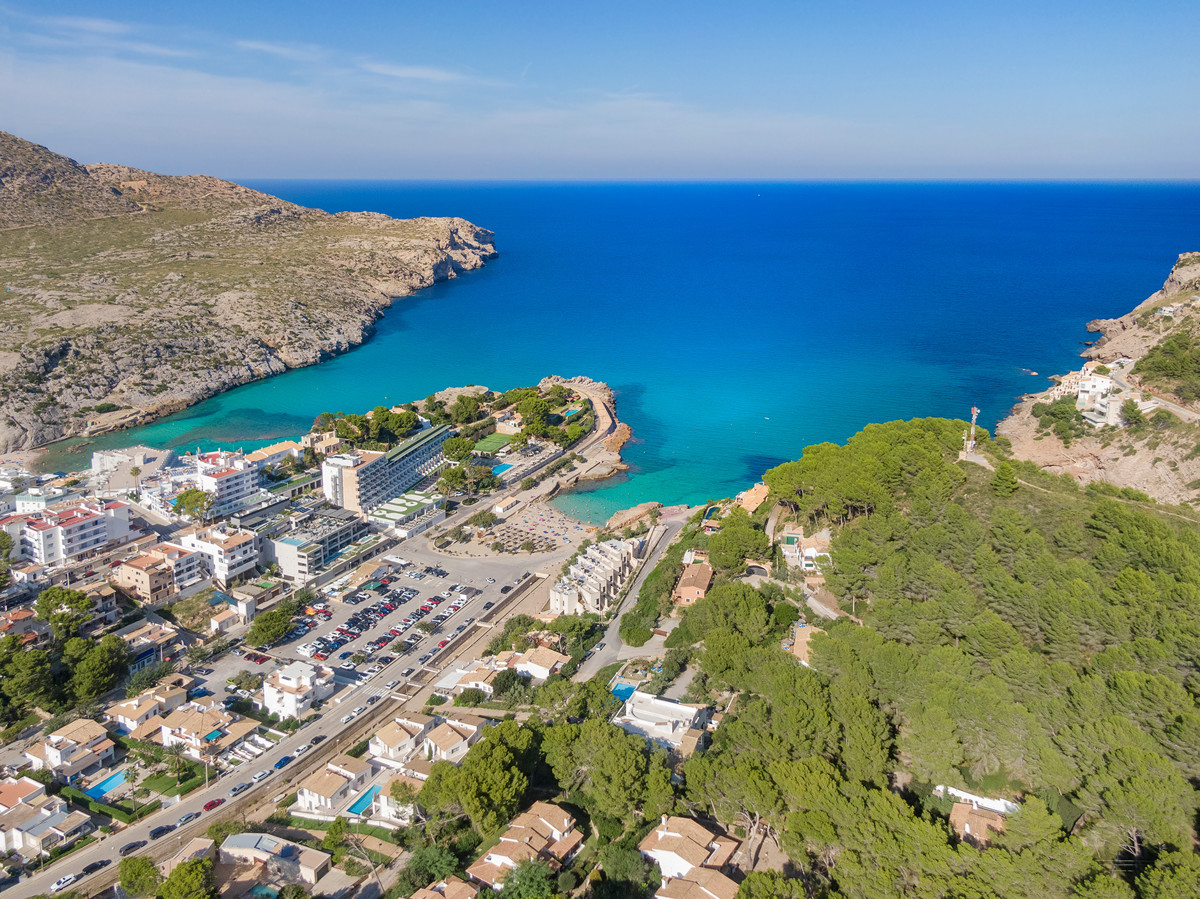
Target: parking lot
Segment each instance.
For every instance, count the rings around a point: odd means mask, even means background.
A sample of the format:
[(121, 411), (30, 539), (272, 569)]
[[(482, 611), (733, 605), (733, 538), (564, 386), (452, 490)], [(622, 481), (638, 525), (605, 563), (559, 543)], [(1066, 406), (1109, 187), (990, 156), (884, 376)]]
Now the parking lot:
[[(267, 675), (277, 662), (300, 660), (333, 667), (340, 688), (332, 699), (337, 708), (364, 708), (388, 694), (403, 695), (405, 686), (425, 668), (436, 669), (447, 663), (439, 657), (451, 641), (479, 625), (488, 608), (535, 570), (556, 572), (573, 547), (565, 545), (555, 553), (487, 558), (447, 557), (415, 541), (378, 560), (381, 565), (400, 559), (408, 563), (381, 579), (352, 588), (344, 583), (326, 588), (311, 608), (313, 613), (300, 615), (294, 634), (275, 646), (261, 650), (239, 647), (193, 670), (200, 689), (225, 697), (227, 681), (242, 671)], [(428, 635), (418, 623), (434, 626)], [(358, 663), (351, 660), (358, 653), (366, 658)]]

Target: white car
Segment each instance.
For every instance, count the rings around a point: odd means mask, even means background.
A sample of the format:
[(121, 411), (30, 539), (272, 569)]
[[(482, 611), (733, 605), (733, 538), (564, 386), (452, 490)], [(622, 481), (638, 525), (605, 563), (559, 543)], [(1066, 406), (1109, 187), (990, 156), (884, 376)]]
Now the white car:
[(395, 689), (401, 682), (397, 680), (393, 680), (388, 682), (384, 687), (389, 690)]
[(259, 782), (265, 779), (271, 775), (272, 771), (268, 769), (259, 772), (253, 776), (252, 781), (255, 782)]
[(493, 584), (496, 582), (494, 578), (490, 577), (488, 577), (485, 581), (489, 584)]
[(302, 745), (295, 750), (296, 756), (301, 755), (308, 751), (311, 747), (311, 745), (306, 743)]
[(57, 893), (74, 883), (76, 879), (76, 875), (72, 874), (68, 874), (53, 883), (49, 889), (50, 893)]
[(341, 719), (341, 724), (346, 724), (352, 721), (356, 717), (356, 713), (352, 713), (345, 716)]
[(353, 709), (352, 712), (353, 715), (357, 715), (362, 713), (365, 711), (365, 707), (360, 706)]

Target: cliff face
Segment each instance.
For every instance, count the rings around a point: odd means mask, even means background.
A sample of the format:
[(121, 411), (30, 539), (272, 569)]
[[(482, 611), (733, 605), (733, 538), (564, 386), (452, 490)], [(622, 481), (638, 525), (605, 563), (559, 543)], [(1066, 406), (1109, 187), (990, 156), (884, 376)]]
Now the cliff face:
[(1185, 316), (1167, 317), (1155, 314), (1156, 310), (1177, 301), (1190, 303), (1193, 294), (1200, 293), (1200, 252), (1188, 252), (1180, 255), (1161, 289), (1150, 296), (1129, 313), (1116, 319), (1097, 319), (1087, 323), (1088, 331), (1101, 333), (1102, 337), (1082, 355), (1105, 362), (1125, 356), (1136, 359), (1167, 336), (1186, 325)]
[[(1052, 473), (1067, 474), (1084, 484), (1100, 480), (1141, 490), (1163, 503), (1200, 502), (1200, 412), (1182, 405), (1172, 396), (1158, 395), (1161, 410), (1170, 414), (1157, 416), (1151, 411), (1149, 423), (1138, 428), (1111, 427), (1094, 431), (1065, 445), (1054, 433), (1042, 430), (1032, 413), (1033, 405), (1046, 399), (1043, 394), (1028, 395), (997, 428), (997, 434), (1010, 440), (1016, 457), (1032, 461)], [(1162, 287), (1123, 317), (1090, 321), (1088, 328), (1104, 336), (1082, 354), (1105, 364), (1121, 358), (1140, 359), (1148, 350), (1173, 333), (1200, 330), (1191, 305), (1195, 294), (1200, 294), (1200, 253), (1182, 253)], [(1128, 366), (1112, 373), (1124, 398), (1144, 398), (1152, 394)], [(1179, 305), (1174, 316), (1158, 314), (1163, 306)]]
[(6, 288), (0, 319), (0, 451), (39, 445), (58, 438), (129, 426), (182, 408), (231, 387), (330, 357), (364, 342), (393, 299), (475, 268), (496, 255), (493, 233), (457, 218), (398, 220), (375, 213), (329, 213), (299, 206), (210, 176), (164, 176), (116, 165), (85, 166), (0, 132), (0, 281)]

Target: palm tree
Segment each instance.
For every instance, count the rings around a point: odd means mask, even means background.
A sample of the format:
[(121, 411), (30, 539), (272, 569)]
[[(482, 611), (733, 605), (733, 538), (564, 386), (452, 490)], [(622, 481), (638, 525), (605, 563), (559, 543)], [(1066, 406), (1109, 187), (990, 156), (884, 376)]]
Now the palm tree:
[(137, 784), (141, 776), (140, 772), (131, 764), (127, 768), (125, 774), (125, 784), (131, 788), (130, 793), (133, 804), (133, 814), (136, 819), (137, 807), (138, 791)]
[(179, 743), (175, 743), (164, 748), (164, 754), (168, 757), (167, 766), (176, 777), (181, 776), (187, 769), (188, 763), (184, 756), (185, 750), (183, 744)]
[(135, 479), (135, 491), (140, 497), (140, 485), (139, 476), (142, 469), (138, 466), (133, 466), (130, 470), (130, 475)]

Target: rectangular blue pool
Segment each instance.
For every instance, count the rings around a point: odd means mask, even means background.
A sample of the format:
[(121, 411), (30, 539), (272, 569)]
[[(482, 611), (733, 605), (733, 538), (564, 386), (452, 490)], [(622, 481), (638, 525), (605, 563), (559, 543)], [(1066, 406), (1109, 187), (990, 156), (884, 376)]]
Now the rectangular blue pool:
[(503, 463), (492, 467), (492, 472), (497, 475), (500, 475), (514, 466), (511, 464)]
[(85, 791), (86, 795), (93, 799), (99, 800), (106, 794), (111, 791), (124, 784), (126, 778), (125, 771), (121, 770)]
[(372, 787), (358, 799), (349, 807), (349, 813), (356, 815), (361, 815), (368, 810), (377, 794), (381, 791), (381, 786), (377, 785)]
[(611, 691), (614, 696), (623, 701), (628, 699), (636, 689), (635, 685), (623, 683), (614, 686)]

